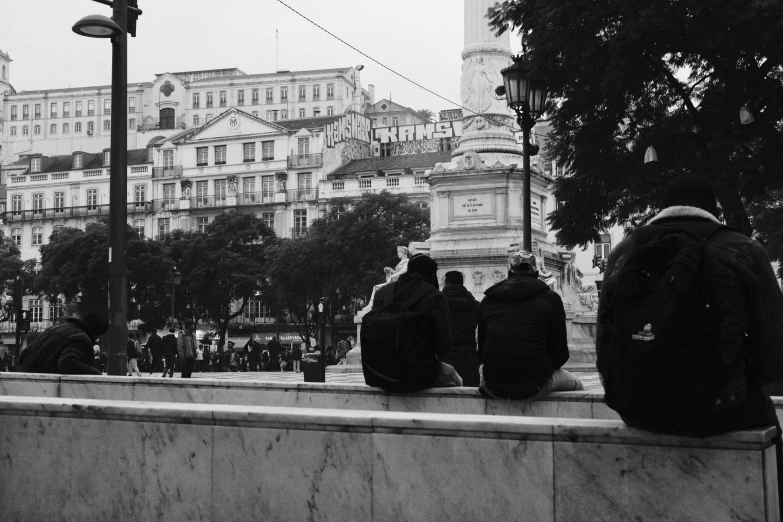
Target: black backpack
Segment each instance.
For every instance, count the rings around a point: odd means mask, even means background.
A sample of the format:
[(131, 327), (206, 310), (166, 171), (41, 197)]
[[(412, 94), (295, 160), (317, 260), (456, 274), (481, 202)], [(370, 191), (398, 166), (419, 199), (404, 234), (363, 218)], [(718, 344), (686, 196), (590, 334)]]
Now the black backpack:
[(710, 306), (708, 289), (705, 284), (703, 257), (705, 243), (712, 235), (727, 227), (714, 223), (704, 223), (683, 228), (649, 225), (634, 232), (638, 246), (612, 277), (611, 296), (600, 312), (602, 331), (597, 343), (598, 367), (604, 386), (606, 404), (621, 415), (666, 423), (686, 423), (714, 408), (727, 382), (729, 373), (719, 348), (718, 318)]
[(430, 337), (430, 318), (422, 312), (411, 311), (412, 307), (421, 299), (437, 292), (434, 287), (424, 288), (401, 301), (395, 301), (394, 297), (397, 287), (397, 282), (393, 282), (394, 286), (386, 291), (382, 304), (370, 310), (362, 319), (360, 342), (361, 346), (361, 357), (364, 376), (367, 384), (384, 388), (384, 384), (397, 388), (413, 378), (419, 354), (427, 349), (426, 342)]

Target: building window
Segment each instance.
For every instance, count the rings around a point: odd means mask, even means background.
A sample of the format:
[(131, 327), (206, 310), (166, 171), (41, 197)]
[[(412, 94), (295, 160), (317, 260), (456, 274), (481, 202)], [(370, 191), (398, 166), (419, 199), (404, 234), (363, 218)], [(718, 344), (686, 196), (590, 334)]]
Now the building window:
[(69, 133), (69, 124), (64, 122), (62, 132), (65, 134)]
[(29, 119), (29, 105), (23, 105), (22, 113), (23, 111), (22, 119), (25, 120)]
[(200, 106), (200, 93), (193, 93), (192, 102), (192, 108), (196, 109), (201, 107)]
[(298, 138), (298, 155), (302, 156), (307, 155), (309, 155), (309, 138)]
[(43, 319), (43, 310), (42, 301), (39, 299), (30, 299), (28, 303), (29, 315), (30, 321), (34, 323), (40, 323)]
[(275, 121), (279, 118), (277, 117), (278, 111), (276, 110), (269, 110), (271, 111), (266, 111), (266, 119), (269, 121)]
[(397, 117), (392, 117), (392, 126), (398, 126), (399, 124), (399, 118)]
[(170, 218), (158, 218), (158, 236), (164, 236), (170, 233)]
[(207, 113), (205, 121), (205, 123), (209, 123), (213, 118), (213, 115), (211, 113)]
[(63, 116), (66, 117), (70, 117), (70, 102), (63, 102)]
[(35, 104), (34, 107), (34, 119), (40, 119), (41, 117), (41, 104)]
[(321, 108), (316, 107), (314, 108), (313, 109), (313, 116), (315, 117), (319, 117), (321, 112), (320, 109)]
[(312, 187), (312, 173), (300, 173), (297, 178), (298, 186), (298, 190), (308, 192)]
[(38, 246), (42, 245), (43, 233), (43, 227), (33, 227), (32, 232), (32, 246)]
[(130, 118), (128, 121), (128, 129), (130, 130), (134, 130), (136, 127), (136, 119), (134, 118)]
[(95, 111), (95, 101), (93, 100), (88, 100), (88, 104), (87, 115), (90, 116), (94, 115)]
[(145, 220), (143, 219), (137, 219), (133, 221), (133, 228), (141, 239), (145, 237)]
[(307, 230), (307, 209), (301, 209), (299, 210), (294, 210), (294, 237), (305, 234)]
[(104, 99), (104, 115), (108, 115), (111, 114), (111, 100), (109, 99)]
[(243, 146), (243, 158), (244, 162), (251, 162), (255, 161), (255, 149), (256, 143), (244, 143)]
[(57, 132), (57, 125), (55, 124), (51, 124), (50, 127), (50, 134), (56, 134)]
[(78, 153), (73, 155), (73, 167), (74, 169), (78, 169), (82, 168), (83, 162), (82, 163), (83, 157), (81, 153)]
[(237, 103), (239, 106), (243, 106), (244, 104), (244, 90), (238, 90), (237, 93)]
[(76, 101), (75, 104), (75, 116), (80, 117), (78, 116), (82, 116), (82, 106), (83, 102), (81, 101)]
[(220, 203), (224, 204), (226, 200), (226, 180), (225, 179), (221, 180), (214, 180), (214, 191), (216, 204)]
[(11, 108), (10, 116), (12, 121), (17, 120), (17, 107), (16, 105), (12, 105)]
[(284, 120), (288, 119), (288, 110), (286, 109), (282, 109), (280, 112), (280, 119), (283, 120)]
[(391, 156), (392, 150), (392, 144), (390, 143), (381, 143), (380, 146), (380, 157), (387, 157)]
[(281, 87), (281, 102), (287, 102), (288, 98), (288, 88), (286, 87)]
[(262, 144), (262, 161), (270, 161), (274, 160), (274, 141), (263, 141)]
[(196, 202), (197, 206), (204, 206), (208, 204), (208, 181), (196, 181), (196, 192), (197, 198)]
[(175, 202), (176, 192), (176, 187), (175, 183), (164, 183), (163, 186), (163, 193), (164, 205), (169, 206), (173, 206)]
[(196, 149), (197, 155), (197, 166), (204, 166), (208, 164), (208, 147), (199, 147)]
[(327, 84), (327, 99), (333, 99), (334, 97), (334, 85), (332, 84)]
[(267, 88), (266, 91), (266, 103), (273, 103), (273, 88)]
[(262, 213), (261, 218), (265, 225), (271, 229), (274, 229), (274, 213), (269, 212), (271, 213)]
[(136, 206), (138, 207), (142, 206), (143, 207), (146, 200), (146, 185), (136, 185), (134, 188), (134, 198)]
[(198, 217), (197, 220), (197, 228), (198, 232), (205, 233), (209, 223), (209, 218), (207, 217)]
[(219, 91), (219, 95), (220, 107), (226, 107), (227, 101), (227, 92), (225, 91)]
[(245, 196), (245, 203), (250, 202), (255, 202), (255, 176), (249, 177), (243, 177), (243, 187), (242, 191)]
[(300, 118), (304, 118), (306, 116), (306, 112), (304, 108), (300, 108), (299, 111), (299, 116)]
[(13, 125), (10, 129), (10, 135), (12, 136), (16, 136), (17, 134), (17, 128), (14, 126)]
[(20, 228), (15, 228), (11, 230), (11, 238), (14, 243), (17, 247), (21, 247), (22, 235), (22, 229)]
[(252, 115), (255, 117), (258, 117), (258, 113), (259, 115), (258, 111), (252, 111)]
[(29, 135), (29, 127), (26, 125), (22, 127), (22, 135)]
[(110, 120), (105, 120), (103, 123), (103, 130), (106, 131), (110, 131), (110, 124), (111, 124)]
[(226, 145), (219, 145), (214, 147), (215, 161), (215, 165), (221, 165), (226, 164)]
[(128, 100), (128, 113), (131, 114), (136, 112), (136, 98), (134, 97), (129, 97)]
[(608, 259), (611, 248), (611, 236), (608, 234), (601, 234), (601, 242), (594, 245), (594, 254), (596, 259), (601, 259), (605, 260)]
[(262, 179), (262, 199), (267, 200), (273, 198), (274, 190), (274, 176), (262, 176), (261, 181)]
[(103, 165), (106, 166), (110, 166), (110, 160), (111, 154), (110, 150), (107, 150), (103, 152)]
[(382, 125), (386, 126), (387, 124), (388, 126), (388, 118), (386, 117), (382, 117)]
[(98, 205), (98, 198), (97, 189), (87, 189), (87, 204), (88, 210), (93, 210), (97, 209)]
[[(82, 130), (82, 126), (81, 122), (76, 122), (74, 126), (74, 132), (79, 134)], [(36, 126), (35, 131), (36, 134), (40, 134), (40, 126)]]
[(199, 115), (195, 114), (197, 115), (193, 115), (193, 125), (194, 127), (198, 127), (200, 123), (200, 120)]
[(87, 131), (88, 135), (92, 135), (94, 131), (94, 122), (91, 121), (87, 123)]
[(299, 89), (299, 100), (302, 101), (306, 101), (306, 87), (304, 86), (300, 86)]
[(33, 208), (34, 214), (41, 214), (44, 208), (44, 204), (43, 193), (37, 193), (33, 195)]
[(64, 192), (54, 192), (54, 207), (55, 213), (59, 213), (63, 212), (64, 208), (64, 203), (65, 197)]
[(206, 107), (209, 108), (213, 107), (213, 93), (211, 92), (207, 92), (206, 95)]
[[(53, 101), (50, 105), (50, 118), (57, 118), (58, 112), (58, 103), (54, 102)], [(36, 105), (37, 109), (38, 105)]]
[(163, 168), (170, 168), (174, 166), (174, 150), (164, 150), (162, 154)]
[(333, 116), (334, 114), (334, 107), (330, 106), (328, 106), (327, 109), (327, 116)]
[(251, 94), (251, 103), (256, 106), (259, 102), (259, 90), (257, 89), (252, 89)]
[(31, 172), (40, 172), (41, 170), (41, 159), (42, 158), (38, 157), (37, 158), (33, 158), (31, 159), (30, 168)]
[(314, 85), (313, 88), (313, 100), (318, 100), (320, 97), (320, 86), (318, 85)]
[(13, 196), (12, 197), (12, 210), (15, 215), (21, 214), (23, 209), (22, 208), (22, 196), (20, 195), (15, 195)]

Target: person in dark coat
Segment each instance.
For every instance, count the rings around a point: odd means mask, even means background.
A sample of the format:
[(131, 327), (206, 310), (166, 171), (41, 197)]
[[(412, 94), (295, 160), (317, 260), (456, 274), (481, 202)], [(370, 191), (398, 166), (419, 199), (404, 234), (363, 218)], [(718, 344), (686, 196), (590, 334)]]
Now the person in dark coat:
[(270, 361), (268, 368), (268, 371), (280, 371), (279, 362), (282, 347), (278, 340), (277, 336), (274, 336), (270, 341), (267, 346), (267, 350), (269, 351)]
[(166, 377), (167, 372), (169, 377), (173, 377), (175, 362), (178, 354), (177, 343), (177, 339), (175, 333), (175, 328), (170, 328), (168, 334), (163, 337), (161, 342), (162, 352), (165, 362), (165, 368), (162, 377)]
[(479, 363), (476, 344), (476, 332), (478, 320), (479, 303), (472, 294), (464, 287), (464, 275), (458, 271), (450, 271), (445, 274), (445, 283), (443, 291), (448, 300), (450, 316), (451, 336), (452, 340), (449, 352), (438, 357), (441, 361), (452, 365), (463, 380), (463, 385), (467, 387), (478, 387), (480, 383), (479, 370)]
[(108, 331), (109, 323), (103, 316), (97, 313), (90, 313), (83, 318), (74, 316), (67, 319), (65, 323), (53, 326), (48, 329), (30, 346), (23, 350), (20, 356), (20, 363), (24, 372), (59, 374), (102, 374), (93, 366), (94, 354), (94, 346), (98, 337)]
[(431, 292), (417, 301), (410, 310), (423, 313), (430, 319), (429, 337), (425, 342), (428, 348), (418, 354), (417, 364), (413, 371), (413, 376), (408, 382), (392, 383), (369, 372), (365, 372), (365, 382), (370, 386), (380, 387), (389, 392), (414, 392), (429, 388), (463, 386), (463, 381), (452, 365), (439, 361), (440, 357), (448, 352), (451, 346), (451, 338), (448, 303), (445, 295), (438, 290), (437, 271), (437, 263), (427, 256), (418, 254), (410, 258), (406, 273), (401, 274), (396, 283), (384, 285), (377, 292), (371, 309), (377, 310), (381, 308), (386, 294), (393, 291), (393, 302), (403, 301), (414, 294), (425, 293), (434, 286), (435, 292)]
[(149, 337), (146, 344), (147, 348), (148, 348), (152, 358), (150, 376), (155, 372), (162, 370), (161, 366), (163, 354), (162, 353), (162, 338), (158, 335), (157, 331), (153, 331)]
[(511, 254), (509, 261), (509, 277), (487, 289), (479, 310), (478, 337), (478, 358), (483, 364), (483, 379), (479, 389), (483, 395), (494, 398), (525, 399), (535, 399), (554, 391), (569, 391), (585, 389), (577, 377), (562, 369), (569, 357), (564, 308), (561, 297), (538, 278), (535, 256), (531, 252), (518, 251)]

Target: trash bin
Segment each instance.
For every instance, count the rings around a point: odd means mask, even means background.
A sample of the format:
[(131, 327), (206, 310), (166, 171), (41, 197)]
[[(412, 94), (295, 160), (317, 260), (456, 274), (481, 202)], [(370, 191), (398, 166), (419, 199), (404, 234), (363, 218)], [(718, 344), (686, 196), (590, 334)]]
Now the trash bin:
[[(304, 382), (321, 382), (320, 375), (320, 366), (318, 360), (303, 360), (301, 363), (302, 369), (304, 376)], [(311, 355), (311, 359), (313, 358)]]

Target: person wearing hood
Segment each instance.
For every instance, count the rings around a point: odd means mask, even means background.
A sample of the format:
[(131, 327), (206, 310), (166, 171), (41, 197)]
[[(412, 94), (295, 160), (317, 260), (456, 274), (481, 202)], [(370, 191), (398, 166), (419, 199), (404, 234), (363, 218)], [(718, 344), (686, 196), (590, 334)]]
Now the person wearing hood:
[(31, 345), (24, 350), (19, 357), (23, 372), (73, 375), (86, 374), (100, 375), (101, 371), (93, 367), (94, 355), (94, 346), (98, 337), (104, 334), (108, 329), (109, 323), (103, 316), (97, 313), (91, 313), (82, 317), (68, 317), (65, 323), (53, 326), (48, 329)]
[(582, 382), (575, 376), (561, 368), (569, 359), (564, 307), (560, 296), (539, 279), (534, 255), (530, 252), (518, 251), (511, 254), (509, 260), (509, 277), (487, 289), (479, 310), (478, 335), (478, 356), (483, 365), (483, 376), (479, 389), (482, 394), (492, 398), (515, 399), (536, 399), (554, 391), (571, 391), (584, 389)]
[(440, 356), (438, 360), (452, 365), (463, 380), (463, 386), (470, 387), (478, 387), (480, 383), (479, 370), (479, 363), (476, 345), (476, 332), (478, 319), (479, 303), (472, 294), (464, 287), (464, 275), (458, 271), (450, 271), (445, 274), (445, 283), (442, 291), (447, 297), (449, 308), (451, 335), (451, 347), (449, 352)]

